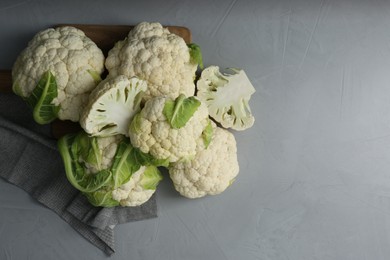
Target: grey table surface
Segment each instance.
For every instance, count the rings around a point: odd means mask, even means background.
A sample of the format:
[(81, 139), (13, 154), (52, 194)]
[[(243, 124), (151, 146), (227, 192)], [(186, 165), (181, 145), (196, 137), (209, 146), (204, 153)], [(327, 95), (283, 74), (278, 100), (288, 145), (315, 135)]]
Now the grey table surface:
[[(390, 17), (390, 3), (384, 0), (364, 1), (309, 0), (305, 1), (254, 1), (247, 0), (221, 1), (88, 1), (0, 0), (0, 69), (10, 69), (18, 54), (37, 31), (59, 23), (134, 24), (143, 21), (157, 21), (167, 25), (182, 25), (191, 29), (193, 40), (202, 47), (206, 65), (244, 68), (256, 89), (250, 103), (256, 122), (252, 128), (243, 132), (234, 132), (237, 141), (240, 173), (235, 183), (223, 194), (191, 201), (178, 196), (167, 177), (158, 188), (158, 218), (124, 224), (116, 227), (116, 253), (109, 259), (301, 259), (390, 259)], [(107, 259), (106, 255), (89, 243), (53, 212), (37, 203), (24, 191), (0, 179), (0, 259)]]

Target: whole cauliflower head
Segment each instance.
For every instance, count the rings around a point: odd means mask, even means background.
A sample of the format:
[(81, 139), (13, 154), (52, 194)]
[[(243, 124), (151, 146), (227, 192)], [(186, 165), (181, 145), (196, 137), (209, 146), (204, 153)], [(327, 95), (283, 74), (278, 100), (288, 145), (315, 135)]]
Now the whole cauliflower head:
[(70, 26), (63, 26), (65, 27), (50, 28), (37, 33), (17, 58), (12, 70), (13, 85), (13, 89), (15, 93), (25, 98), (29, 97), (44, 73), (50, 71), (54, 76), (57, 86), (58, 96), (52, 100), (53, 105), (60, 106), (58, 114), (58, 118), (64, 120), (78, 121), (80, 111), (88, 97), (90, 91), (96, 86), (97, 82), (100, 78), (100, 74), (104, 71), (104, 56), (102, 52), (92, 40), (85, 35), (83, 31)]
[(190, 51), (183, 38), (175, 34), (171, 33), (159, 23), (154, 23), (142, 22), (132, 29), (125, 40), (117, 42), (113, 48), (109, 51), (105, 64), (110, 76), (125, 75), (129, 77), (135, 76), (148, 82), (148, 87), (145, 93), (144, 100), (159, 96), (167, 96), (175, 99), (180, 93), (191, 97), (195, 91), (194, 81), (197, 64), (191, 60)]
[(239, 166), (237, 158), (237, 153), (236, 142), (233, 134), (226, 130), (218, 127), (214, 127), (211, 141), (208, 147), (204, 146), (204, 142), (199, 141), (196, 155), (193, 160), (174, 163), (169, 166), (169, 175), (173, 182), (175, 189), (183, 196), (190, 198), (199, 198), (208, 195), (215, 195), (224, 191), (233, 181), (239, 172)]
[(164, 108), (167, 102), (172, 102), (172, 99), (165, 97), (156, 97), (148, 100), (142, 110), (134, 117), (129, 129), (129, 136), (133, 146), (139, 148), (142, 152), (151, 154), (154, 158), (158, 159), (167, 160), (171, 162), (188, 159), (194, 156), (196, 152), (197, 141), (202, 138), (202, 134), (204, 130), (209, 123), (208, 112), (206, 105), (201, 103), (192, 116), (182, 128), (173, 128), (164, 113)]
[(155, 164), (155, 160), (149, 156), (142, 153), (131, 145), (129, 139), (122, 135), (117, 135), (105, 137), (91, 137), (82, 131), (76, 134), (69, 134), (61, 137), (58, 143), (58, 147), (65, 166), (66, 176), (71, 185), (83, 193), (91, 204), (95, 206), (110, 207), (121, 205), (124, 206), (137, 206), (142, 204), (149, 200), (155, 191), (157, 186), (162, 179), (162, 175)]

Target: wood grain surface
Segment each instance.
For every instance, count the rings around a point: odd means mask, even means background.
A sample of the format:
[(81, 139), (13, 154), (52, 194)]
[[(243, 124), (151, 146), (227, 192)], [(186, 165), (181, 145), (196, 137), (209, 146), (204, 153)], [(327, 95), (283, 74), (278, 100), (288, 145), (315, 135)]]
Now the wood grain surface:
[(0, 70), (0, 93), (12, 93), (12, 79), (11, 70)]
[[(54, 27), (67, 26), (73, 26), (83, 31), (90, 39), (94, 41), (103, 52), (106, 57), (108, 52), (112, 48), (117, 41), (125, 39), (128, 33), (134, 26), (130, 25), (107, 25), (85, 24), (59, 24)], [(51, 124), (51, 128), (53, 137), (58, 138), (65, 134), (75, 132), (81, 129), (78, 123), (56, 120)], [(12, 79), (11, 70), (0, 70), (0, 93), (12, 93)], [(170, 32), (174, 33), (182, 37), (186, 43), (190, 43), (192, 40), (191, 33), (188, 28), (180, 26), (166, 26)]]

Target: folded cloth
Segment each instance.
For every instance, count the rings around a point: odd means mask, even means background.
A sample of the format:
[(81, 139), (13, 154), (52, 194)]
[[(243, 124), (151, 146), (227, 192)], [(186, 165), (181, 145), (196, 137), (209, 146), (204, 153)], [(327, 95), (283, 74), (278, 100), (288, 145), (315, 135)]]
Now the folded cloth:
[(51, 209), (72, 226), (77, 231), (93, 244), (105, 252), (110, 256), (114, 251), (114, 233), (113, 226), (127, 222), (156, 217), (157, 209), (155, 195), (146, 203), (138, 207), (125, 207), (103, 208), (93, 207), (78, 190), (77, 190), (67, 181), (61, 157), (57, 149), (56, 141), (29, 130), (7, 119), (0, 115), (0, 176), (23, 189), (39, 202)]
[(89, 225), (89, 226), (101, 229), (105, 229), (107, 227), (113, 226), (131, 221), (135, 221), (153, 217), (157, 217), (156, 210), (157, 207), (155, 195), (153, 195), (151, 199), (143, 205), (136, 207), (121, 207), (103, 208), (91, 207), (85, 196), (84, 197), (80, 192), (75, 199), (67, 206), (67, 211), (79, 220)]

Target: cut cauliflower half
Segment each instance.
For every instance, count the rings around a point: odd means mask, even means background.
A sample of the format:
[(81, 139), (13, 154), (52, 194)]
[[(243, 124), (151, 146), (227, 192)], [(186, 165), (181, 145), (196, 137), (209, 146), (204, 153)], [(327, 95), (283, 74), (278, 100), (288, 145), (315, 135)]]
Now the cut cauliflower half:
[(162, 180), (162, 176), (158, 169), (154, 166), (142, 166), (137, 172), (133, 173), (129, 181), (125, 183), (116, 189), (112, 191), (112, 195), (113, 199), (119, 202), (121, 206), (138, 206), (144, 203), (150, 199), (155, 192), (157, 184)]
[(226, 188), (230, 186), (239, 172), (239, 166), (237, 158), (237, 153), (236, 142), (233, 134), (222, 128), (216, 127), (213, 130), (213, 135), (209, 145), (206, 149), (204, 142), (199, 141), (196, 155), (193, 160), (181, 162), (177, 162), (170, 165), (169, 170), (169, 174), (176, 190), (183, 196), (190, 198), (199, 198), (208, 195), (214, 195), (222, 193)]
[(174, 162), (191, 158), (195, 156), (196, 150), (197, 140), (202, 137), (203, 132), (209, 123), (208, 112), (206, 105), (197, 100), (196, 97), (192, 97), (186, 98), (182, 95), (174, 100), (167, 97), (156, 97), (147, 101), (142, 109), (134, 118), (129, 129), (129, 135), (132, 145), (138, 148), (145, 153), (150, 153), (155, 159), (166, 159), (170, 162)]
[[(37, 97), (38, 102), (45, 102), (45, 105), (51, 105), (60, 108), (48, 119), (44, 118), (38, 123), (48, 123), (47, 121), (53, 120), (57, 117), (64, 120), (78, 121), (80, 112), (87, 99), (90, 92), (97, 84), (104, 69), (104, 55), (97, 45), (80, 30), (70, 26), (63, 26), (65, 27), (51, 28), (38, 32), (17, 58), (13, 66), (12, 72), (13, 84), (13, 91), (18, 95), (24, 98), (30, 97), (40, 80), (44, 77), (45, 73), (52, 73), (51, 82), (56, 82), (50, 86), (55, 86), (56, 93), (48, 98), (43, 98)], [(47, 93), (45, 91), (39, 91), (34, 94), (38, 94)]]
[(105, 64), (110, 76), (123, 75), (130, 77), (135, 76), (148, 82), (148, 87), (145, 93), (144, 100), (159, 96), (167, 96), (171, 98), (175, 98), (182, 94), (189, 96), (194, 95), (195, 89), (194, 79), (198, 64), (195, 61), (199, 59), (191, 59), (190, 49), (186, 44), (183, 38), (175, 34), (171, 33), (159, 23), (154, 23), (142, 22), (134, 27), (129, 33), (127, 38), (116, 43), (114, 47), (109, 52)]
[(220, 71), (218, 66), (210, 66), (202, 71), (200, 79), (197, 82), (197, 95), (199, 99), (206, 103), (211, 117), (219, 123), (225, 128), (231, 128), (235, 130), (244, 130), (253, 126), (255, 120), (250, 110), (249, 101), (252, 94), (255, 93), (255, 89), (248, 78), (244, 70), (238, 69), (230, 69), (231, 74), (222, 74)]
[(128, 135), (128, 129), (131, 121), (134, 115), (139, 112), (143, 91), (145, 91), (147, 87), (146, 82), (134, 77), (130, 79), (122, 75), (111, 78), (108, 78), (100, 83), (92, 92), (90, 95), (88, 103), (82, 113), (80, 120), (80, 124), (87, 133), (94, 136), (108, 136), (120, 134)]

